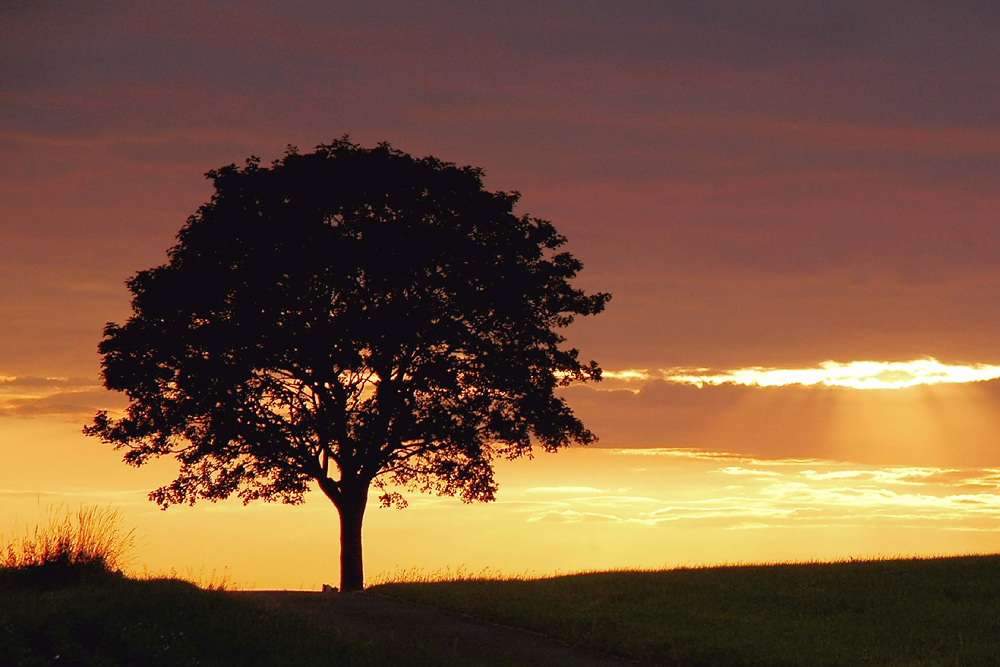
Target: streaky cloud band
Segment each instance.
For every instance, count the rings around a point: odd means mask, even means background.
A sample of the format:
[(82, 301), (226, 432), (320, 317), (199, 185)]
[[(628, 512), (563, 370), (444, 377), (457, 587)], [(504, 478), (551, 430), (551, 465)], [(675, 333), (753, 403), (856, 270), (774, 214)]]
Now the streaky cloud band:
[(696, 387), (730, 385), (753, 387), (778, 387), (790, 385), (840, 387), (859, 389), (899, 389), (922, 385), (967, 383), (990, 381), (1000, 378), (1000, 365), (978, 364), (964, 365), (943, 363), (932, 357), (900, 362), (874, 361), (854, 361), (845, 363), (827, 360), (812, 368), (783, 368), (756, 366), (727, 370), (715, 370), (707, 368), (664, 368), (653, 371), (638, 369), (604, 371), (603, 377), (609, 380), (624, 382), (662, 380), (670, 383), (691, 385)]

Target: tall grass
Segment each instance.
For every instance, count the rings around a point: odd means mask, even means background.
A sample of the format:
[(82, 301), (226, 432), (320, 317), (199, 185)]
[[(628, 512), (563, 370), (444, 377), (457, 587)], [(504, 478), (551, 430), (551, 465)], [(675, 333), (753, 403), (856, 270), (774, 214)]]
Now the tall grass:
[(154, 572), (149, 570), (144, 567), (141, 572), (132, 573), (130, 577), (139, 581), (149, 581), (166, 580), (183, 581), (194, 585), (201, 590), (220, 592), (231, 592), (252, 590), (256, 587), (250, 583), (238, 583), (234, 581), (229, 573), (224, 568), (221, 573), (215, 569), (207, 572), (204, 566), (198, 569), (188, 567), (182, 570), (172, 567), (168, 571)]
[(23, 533), (0, 541), (0, 583), (45, 586), (56, 586), (77, 583), (99, 576), (122, 572), (132, 560), (135, 547), (135, 529), (126, 529), (119, 509), (108, 506), (82, 506), (75, 511), (64, 505), (47, 508), (45, 519), (33, 528), (25, 527)]
[(427, 583), (486, 580), (491, 581), (522, 581), (542, 578), (543, 577), (530, 569), (522, 573), (506, 573), (487, 566), (479, 570), (471, 570), (462, 565), (458, 565), (454, 570), (449, 566), (436, 570), (427, 570), (421, 567), (399, 568), (393, 571), (380, 572), (366, 582), (366, 587), (394, 584)]

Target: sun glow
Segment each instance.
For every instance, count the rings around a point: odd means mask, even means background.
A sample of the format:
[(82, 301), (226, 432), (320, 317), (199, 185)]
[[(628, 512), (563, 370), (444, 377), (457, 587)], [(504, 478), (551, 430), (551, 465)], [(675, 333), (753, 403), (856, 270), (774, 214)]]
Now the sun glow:
[(616, 371), (602, 370), (602, 378), (605, 379), (629, 381), (644, 380), (649, 380), (653, 378), (649, 371), (643, 370), (629, 369), (631, 370)]
[(707, 368), (666, 368), (655, 371), (641, 370), (605, 371), (603, 375), (607, 379), (627, 382), (657, 379), (672, 383), (692, 385), (699, 387), (707, 385), (717, 386), (727, 384), (751, 387), (777, 387), (791, 385), (841, 387), (860, 389), (898, 389), (922, 385), (980, 382), (1000, 379), (1000, 366), (983, 364), (961, 365), (944, 364), (933, 358), (928, 358), (902, 362), (856, 361), (846, 363), (826, 361), (813, 368), (795, 368), (789, 369), (758, 366), (719, 371)]

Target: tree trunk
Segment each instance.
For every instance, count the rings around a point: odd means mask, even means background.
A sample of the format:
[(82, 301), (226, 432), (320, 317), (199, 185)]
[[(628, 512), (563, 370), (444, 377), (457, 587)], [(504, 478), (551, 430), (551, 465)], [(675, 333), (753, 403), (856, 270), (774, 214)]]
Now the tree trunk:
[(359, 498), (345, 498), (338, 509), (340, 517), (341, 535), (341, 591), (346, 592), (362, 591), (364, 586), (362, 546), (362, 524), (367, 498), (367, 489)]

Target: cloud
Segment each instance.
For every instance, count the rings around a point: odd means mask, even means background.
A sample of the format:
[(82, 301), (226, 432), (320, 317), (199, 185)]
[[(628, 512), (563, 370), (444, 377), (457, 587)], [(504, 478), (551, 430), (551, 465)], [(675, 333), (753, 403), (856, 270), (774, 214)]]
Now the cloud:
[[(599, 464), (603, 469), (628, 476), (630, 486), (615, 493), (596, 493), (571, 496), (555, 488), (532, 487), (530, 494), (539, 503), (521, 508), (530, 521), (562, 522), (611, 521), (649, 526), (668, 525), (741, 529), (772, 527), (866, 526), (927, 527), (944, 530), (1000, 531), (1000, 470), (897, 466), (867, 466), (827, 460), (766, 459), (743, 457), (731, 453), (690, 450), (606, 449), (592, 455), (613, 458)], [(718, 477), (727, 476), (734, 483), (723, 486)]]
[(728, 475), (741, 476), (748, 476), (756, 478), (763, 478), (776, 477), (780, 476), (780, 472), (743, 468), (739, 466), (728, 466), (717, 471), (717, 472)]
[(149, 490), (93, 489), (44, 489), (40, 488), (18, 489), (6, 489), (0, 488), (0, 498), (23, 499), (27, 498), (50, 499), (58, 499), (85, 502), (112, 502), (116, 504), (147, 504)]
[[(963, 525), (972, 520), (987, 520), (995, 529), (1000, 530), (1000, 479), (993, 470), (965, 470), (905, 467), (879, 467), (851, 468), (844, 464), (827, 463), (822, 471), (812, 467), (799, 470), (787, 470), (757, 486), (754, 496), (760, 502), (776, 508), (811, 510), (824, 521), (875, 521), (904, 522), (911, 521)], [(977, 488), (979, 492), (969, 493), (969, 488)], [(787, 517), (796, 518), (794, 512)]]
[(528, 522), (559, 523), (618, 523), (623, 520), (618, 517), (613, 515), (588, 512), (581, 512), (570, 510), (556, 511), (554, 510), (534, 515), (528, 518)]
[(654, 524), (666, 521), (720, 519), (730, 520), (750, 517), (758, 519), (771, 518), (789, 518), (797, 512), (803, 512), (808, 508), (784, 508), (770, 507), (742, 498), (723, 498), (694, 502), (688, 505), (670, 506), (662, 508), (632, 520), (637, 522)]
[(1000, 378), (1000, 366), (981, 364), (967, 366), (943, 364), (932, 358), (906, 362), (857, 361), (845, 363), (830, 361), (822, 362), (818, 368), (790, 369), (755, 367), (728, 371), (716, 374), (696, 372), (690, 373), (667, 370), (663, 371), (666, 381), (685, 383), (701, 386), (708, 384), (732, 384), (759, 387), (797, 385), (810, 386), (820, 384), (827, 386), (861, 389), (898, 389), (928, 384), (982, 382)]
[(110, 410), (119, 409), (126, 403), (122, 396), (105, 390), (92, 379), (65, 377), (12, 376), (0, 376), (0, 416), (28, 418), (51, 418), (68, 421), (87, 421), (100, 409)]
[(93, 379), (83, 378), (59, 377), (17, 376), (6, 376), (0, 375), (0, 392), (13, 388), (24, 388), (40, 389), (93, 387), (97, 385)]
[[(980, 306), (994, 300), (1000, 245), (993, 244), (1000, 140), (992, 110), (1000, 107), (996, 73), (996, 13), (979, 8), (973, 15), (936, 1), (902, 9), (854, 2), (796, 7), (779, 3), (752, 10), (731, 0), (716, 4), (641, 2), (611, 13), (600, 3), (571, 8), (560, 3), (480, 3), (458, 11), (442, 2), (411, 5), (393, 0), (376, 8), (291, 1), (277, 8), (224, 2), (176, 13), (167, 2), (18, 3), (0, 22), (0, 209), (3, 263), (27, 257), (39, 270), (0, 275), (0, 340), (12, 359), (89, 365), (102, 323), (120, 316), (128, 300), (120, 281), (135, 271), (160, 262), (178, 227), (210, 194), (201, 172), (256, 153), (273, 159), (288, 141), (307, 148), (347, 131), (364, 144), (388, 139), (403, 150), (487, 166), (490, 188), (522, 189), (525, 211), (553, 219), (588, 267), (581, 278), (616, 295), (609, 308), (578, 346), (586, 354), (621, 368), (703, 364), (729, 368), (812, 359), (906, 358), (931, 351), (960, 358), (989, 357), (998, 311)], [(106, 291), (82, 303), (79, 295), (40, 282), (57, 272), (59, 285), (93, 284)]]
[(666, 368), (655, 371), (636, 369), (604, 372), (604, 377), (612, 381), (611, 391), (622, 383), (647, 382), (652, 379), (659, 379), (667, 383), (692, 385), (697, 387), (727, 385), (751, 387), (782, 387), (790, 385), (840, 387), (856, 389), (900, 389), (922, 385), (985, 382), (1000, 378), (1000, 365), (982, 364), (945, 364), (932, 357), (905, 362), (865, 361), (839, 362), (825, 361), (812, 368), (779, 368), (758, 366), (718, 371), (707, 368)]
[(605, 493), (609, 489), (602, 489), (584, 486), (560, 486), (556, 487), (550, 486), (544, 487), (533, 487), (525, 489), (525, 493), (567, 493), (571, 494), (590, 493)]
[(653, 378), (649, 371), (645, 370), (628, 369), (620, 371), (606, 370), (602, 371), (602, 380), (620, 380), (628, 382), (633, 381), (647, 381)]
[(944, 470), (929, 468), (904, 468), (885, 470), (837, 470), (825, 472), (819, 472), (812, 470), (805, 470), (800, 473), (803, 477), (815, 481), (838, 480), (859, 480), (877, 483), (886, 483), (910, 485), (922, 485), (935, 478), (941, 479), (951, 473), (962, 473), (958, 470)]

